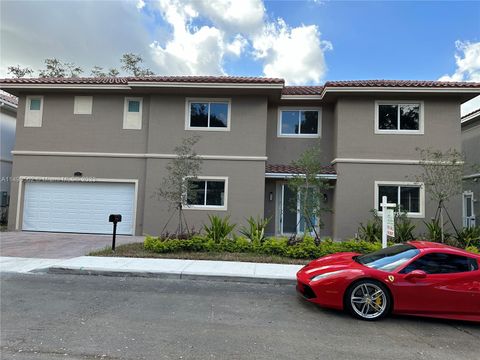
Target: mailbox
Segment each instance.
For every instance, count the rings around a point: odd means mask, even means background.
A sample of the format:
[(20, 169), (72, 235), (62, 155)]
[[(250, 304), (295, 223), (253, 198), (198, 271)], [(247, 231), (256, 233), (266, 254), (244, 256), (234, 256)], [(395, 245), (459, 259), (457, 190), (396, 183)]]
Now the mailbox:
[(122, 215), (118, 214), (110, 214), (109, 217), (109, 222), (116, 223), (121, 222), (122, 220)]
[(122, 215), (120, 214), (110, 214), (109, 217), (109, 222), (113, 223), (113, 228), (112, 247), (112, 251), (115, 251), (115, 245), (116, 235), (117, 223), (121, 222), (122, 220)]

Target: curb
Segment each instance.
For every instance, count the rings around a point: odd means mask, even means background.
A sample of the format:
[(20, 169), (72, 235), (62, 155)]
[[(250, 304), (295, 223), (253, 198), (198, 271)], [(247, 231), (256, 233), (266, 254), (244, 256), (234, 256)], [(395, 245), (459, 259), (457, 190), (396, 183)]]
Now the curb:
[(121, 271), (94, 269), (83, 268), (81, 269), (76, 269), (60, 267), (49, 267), (51, 268), (41, 269), (34, 272), (42, 272), (52, 274), (85, 275), (120, 277), (131, 277), (154, 278), (176, 280), (200, 280), (207, 281), (230, 282), (253, 283), (259, 284), (282, 285), (296, 285), (296, 279), (278, 278), (257, 277), (222, 275), (190, 274), (160, 272), (130, 271)]

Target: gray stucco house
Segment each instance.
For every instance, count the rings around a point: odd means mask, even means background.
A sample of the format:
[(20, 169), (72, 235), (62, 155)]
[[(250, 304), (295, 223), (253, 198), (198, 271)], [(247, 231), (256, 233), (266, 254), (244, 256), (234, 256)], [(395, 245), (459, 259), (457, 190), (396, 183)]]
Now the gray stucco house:
[(477, 110), (463, 116), (461, 120), (462, 149), (465, 155), (467, 166), (464, 178), (465, 182), (464, 187), (462, 212), (463, 220), (463, 226), (468, 227), (479, 225), (478, 218), (480, 215), (480, 109)]
[[(124, 220), (118, 229), (125, 234), (158, 234), (169, 216), (167, 205), (152, 196), (165, 174), (165, 167), (181, 138), (196, 134), (202, 137), (195, 150), (204, 159), (200, 184), (203, 190), (186, 212), (188, 222), (199, 228), (209, 214), (230, 215), (231, 221), (242, 224), (249, 215), (271, 217), (269, 233), (286, 234), (301, 230), (297, 212), (286, 209), (285, 203), (295, 197), (285, 185), (285, 179), (298, 170), (288, 166), (307, 148), (321, 139), (324, 170), (320, 176), (327, 178), (334, 187), (324, 195), (333, 212), (325, 217), (321, 235), (341, 239), (354, 236), (359, 224), (370, 217), (370, 210), (377, 207), (382, 195), (388, 195), (389, 201), (399, 203), (418, 224), (434, 216), (436, 206), (428, 200), (423, 185), (412, 180), (420, 170), (417, 148), (431, 147), (442, 150), (450, 148), (462, 150), (460, 104), (480, 94), (480, 83), (455, 83), (428, 81), (333, 81), (320, 86), (285, 86), (284, 79), (241, 77), (154, 77), (137, 78), (6, 79), (0, 80), (1, 88), (19, 97), (17, 139), (14, 152), (12, 195), (9, 223), (12, 230), (56, 231), (104, 233), (112, 229), (107, 219), (109, 213), (122, 213)], [(462, 216), (462, 198), (449, 204), (450, 213), (460, 224)]]

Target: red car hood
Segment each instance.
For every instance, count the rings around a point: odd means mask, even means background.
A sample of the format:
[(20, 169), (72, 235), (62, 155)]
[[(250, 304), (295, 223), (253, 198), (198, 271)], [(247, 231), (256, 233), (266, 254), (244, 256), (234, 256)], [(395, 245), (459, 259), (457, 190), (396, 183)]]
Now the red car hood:
[(308, 264), (303, 268), (300, 271), (305, 274), (312, 276), (318, 275), (324, 273), (348, 269), (360, 268), (362, 265), (356, 262), (353, 257), (361, 254), (357, 253), (351, 252), (345, 252), (343, 253), (338, 253), (326, 256), (313, 261)]

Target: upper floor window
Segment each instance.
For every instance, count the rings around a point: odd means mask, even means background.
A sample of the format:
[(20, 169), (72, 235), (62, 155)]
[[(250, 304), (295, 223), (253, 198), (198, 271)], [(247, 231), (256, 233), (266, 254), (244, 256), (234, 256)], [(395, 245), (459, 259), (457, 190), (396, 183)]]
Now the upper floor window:
[(230, 131), (230, 121), (231, 103), (230, 99), (187, 99), (186, 120), (186, 130), (199, 130), (222, 131)]
[(134, 98), (126, 97), (124, 105), (124, 110), (123, 129), (142, 129), (142, 108), (143, 98)]
[(187, 180), (189, 183), (189, 191), (187, 195), (187, 204), (184, 208), (191, 209), (203, 209), (226, 210), (227, 204), (228, 178), (224, 177), (199, 177), (199, 178)]
[(279, 109), (278, 130), (278, 137), (304, 137), (309, 138), (320, 137), (321, 131), (321, 109), (304, 109), (282, 108)]
[(43, 109), (43, 96), (26, 96), (26, 106), (24, 122), (25, 127), (42, 127)]
[(376, 106), (375, 119), (375, 133), (380, 134), (423, 134), (424, 129), (423, 118), (423, 102), (391, 101), (377, 101), (375, 105)]
[(414, 182), (375, 181), (375, 208), (381, 213), (382, 209), (380, 205), (382, 201), (383, 196), (386, 196), (388, 203), (393, 203), (398, 204), (394, 211), (399, 211), (406, 212), (409, 217), (423, 217), (425, 200), (424, 188), (423, 184)]
[(92, 114), (93, 97), (91, 96), (75, 96), (74, 99), (74, 114)]

